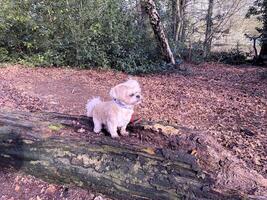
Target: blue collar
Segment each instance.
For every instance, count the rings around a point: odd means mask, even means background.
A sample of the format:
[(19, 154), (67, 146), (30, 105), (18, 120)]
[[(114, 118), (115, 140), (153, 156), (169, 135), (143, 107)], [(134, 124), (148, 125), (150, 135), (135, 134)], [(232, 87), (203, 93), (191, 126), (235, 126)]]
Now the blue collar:
[(133, 110), (133, 106), (132, 105), (128, 105), (117, 99), (113, 98), (113, 102), (120, 107), (126, 109)]

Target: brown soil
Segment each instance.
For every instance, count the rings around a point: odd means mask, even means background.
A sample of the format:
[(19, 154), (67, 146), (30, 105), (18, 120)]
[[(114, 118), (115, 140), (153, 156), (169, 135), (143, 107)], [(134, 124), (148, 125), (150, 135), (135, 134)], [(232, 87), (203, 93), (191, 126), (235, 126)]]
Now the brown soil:
[[(151, 75), (138, 78), (143, 88), (145, 99), (143, 103), (136, 109), (135, 116), (155, 121), (164, 121), (197, 130), (204, 130), (207, 135), (212, 138), (235, 156), (241, 159), (250, 168), (267, 178), (267, 104), (267, 78), (263, 76), (265, 69), (246, 66), (242, 68), (215, 64), (204, 64), (197, 66), (185, 64), (189, 71), (181, 73), (175, 73), (168, 75)], [(97, 95), (107, 100), (109, 88), (128, 78), (125, 74), (111, 71), (81, 70), (50, 68), (25, 68), (21, 66), (8, 66), (0, 69), (0, 108), (11, 108), (17, 110), (33, 111), (37, 110), (61, 112), (72, 114), (84, 114), (87, 99)], [(4, 169), (0, 170), (0, 199), (67, 199), (98, 199), (102, 197), (82, 189), (46, 183), (33, 177), (25, 175), (18, 171)]]

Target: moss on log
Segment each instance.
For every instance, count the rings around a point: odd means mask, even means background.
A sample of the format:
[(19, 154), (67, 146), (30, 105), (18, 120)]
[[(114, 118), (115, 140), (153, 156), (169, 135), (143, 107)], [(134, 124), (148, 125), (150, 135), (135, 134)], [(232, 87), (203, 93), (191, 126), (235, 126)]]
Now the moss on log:
[[(11, 165), (32, 175), (50, 182), (70, 184), (96, 191), (118, 199), (220, 199), (238, 199), (235, 197), (221, 194), (212, 190), (210, 186), (211, 182), (203, 172), (198, 168), (198, 164), (193, 156), (184, 152), (165, 149), (138, 144), (127, 144), (127, 138), (124, 140), (115, 140), (105, 136), (96, 136), (92, 131), (92, 123), (91, 119), (81, 116), (73, 116), (55, 113), (0, 112), (0, 159), (1, 165), (9, 166)], [(89, 127), (86, 131), (87, 137), (81, 137), (81, 127)]]

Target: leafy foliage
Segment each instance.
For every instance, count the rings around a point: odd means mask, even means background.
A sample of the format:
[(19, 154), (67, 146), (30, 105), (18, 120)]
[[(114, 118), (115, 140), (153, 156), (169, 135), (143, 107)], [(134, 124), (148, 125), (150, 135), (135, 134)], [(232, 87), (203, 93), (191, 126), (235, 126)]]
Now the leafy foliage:
[(263, 5), (263, 0), (255, 0), (253, 4), (253, 6), (250, 6), (248, 11), (246, 15), (247, 19), (248, 18), (254, 15), (258, 16), (260, 17), (257, 19), (262, 20), (262, 16), (259, 15), (262, 15), (263, 13), (262, 7)]
[(203, 44), (200, 42), (195, 42), (193, 43), (187, 47), (186, 45), (182, 44), (181, 43), (178, 47), (178, 51), (180, 51), (183, 58), (184, 59), (189, 62), (191, 62), (195, 64), (199, 64), (203, 62), (204, 61), (203, 52)]
[[(134, 74), (163, 71), (168, 68), (167, 64), (162, 62), (161, 54), (147, 18), (140, 7), (139, 1), (134, 2), (125, 0), (69, 0), (65, 1), (61, 0), (57, 1), (47, 0), (29, 0), (25, 1), (13, 0), (0, 0), (0, 62), (7, 62), (12, 61), (33, 66), (75, 66), (84, 68), (95, 67), (110, 68)], [(185, 26), (184, 33), (184, 40), (178, 41), (174, 40), (173, 26), (172, 5), (170, 1), (157, 1), (156, 4), (173, 52), (175, 56), (181, 55), (185, 60), (195, 63), (199, 63), (206, 61), (203, 57), (203, 27), (204, 19), (199, 16), (191, 17), (185, 16), (184, 22)], [(254, 7), (250, 9), (252, 14), (259, 14), (263, 0), (256, 0)], [(195, 18), (200, 18), (199, 23), (195, 24)], [(195, 33), (199, 36), (194, 39)], [(213, 60), (212, 54), (210, 59)]]
[[(267, 5), (266, 7), (267, 1), (265, 0), (255, 0), (253, 4), (253, 6), (250, 6), (248, 11), (246, 15), (246, 18), (249, 18), (253, 16), (257, 16), (256, 17), (260, 22), (267, 23), (267, 18), (265, 17), (267, 17), (265, 12), (266, 12), (264, 8), (267, 7)], [(263, 28), (256, 27), (256, 30), (261, 33), (263, 32)]]
[(8, 51), (4, 48), (0, 48), (0, 62), (4, 62), (9, 60)]
[[(64, 0), (54, 1), (50, 0), (44, 1), (28, 0), (30, 1), (13, 1), (5, 0), (0, 2), (0, 21), (2, 22), (0, 26), (0, 60), (6, 60), (7, 55), (11, 59), (36, 65), (52, 65), (57, 66), (64, 65), (79, 66), (86, 67), (91, 66), (112, 67), (115, 69), (131, 72), (135, 70), (146, 70), (153, 66), (160, 58), (156, 57), (158, 50), (154, 38), (147, 34), (147, 30), (142, 30), (137, 22), (139, 15), (122, 0), (112, 0), (96, 1), (90, 0), (86, 1), (82, 0), (74, 1), (75, 0), (63, 1)], [(147, 66), (146, 69), (140, 68), (140, 66)]]
[(236, 47), (231, 49), (229, 52), (224, 51), (222, 52), (214, 52), (210, 55), (209, 60), (216, 61), (214, 62), (219, 62), (227, 64), (235, 65), (239, 65), (248, 63), (247, 57), (248, 59), (249, 55), (249, 54), (241, 50), (240, 47), (239, 43), (237, 43)]

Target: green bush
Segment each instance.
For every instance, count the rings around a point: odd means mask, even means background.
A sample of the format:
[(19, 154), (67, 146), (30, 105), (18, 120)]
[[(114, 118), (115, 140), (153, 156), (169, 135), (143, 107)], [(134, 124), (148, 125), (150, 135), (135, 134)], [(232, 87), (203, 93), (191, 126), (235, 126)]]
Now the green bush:
[[(162, 62), (161, 54), (147, 18), (141, 14), (140, 6), (135, 3), (141, 1), (115, 0), (60, 0), (56, 1), (50, 0), (42, 0), (38, 1), (34, 0), (21, 1), (17, 0), (0, 0), (0, 62), (4, 62), (11, 61), (33, 66), (60, 66), (95, 67), (110, 68), (131, 73), (141, 73), (156, 72), (160, 70), (164, 71), (167, 65)], [(203, 59), (203, 41), (193, 42), (192, 34), (194, 27), (188, 18), (184, 23), (188, 23), (185, 30), (185, 38), (179, 42), (174, 42), (173, 34), (172, 5), (169, 1), (158, 1), (156, 4), (158, 10), (172, 49), (175, 56), (181, 55), (184, 60), (198, 64), (205, 61), (210, 61), (223, 62), (229, 64), (241, 64), (246, 62), (246, 54), (237, 48), (229, 52), (212, 53), (207, 59)]]
[(0, 48), (0, 62), (5, 62), (10, 60), (8, 53), (8, 51), (4, 48)]
[(6, 49), (5, 55), (11, 55), (11, 59), (22, 63), (40, 66), (45, 66), (49, 65), (56, 66), (102, 67), (107, 68), (107, 67), (128, 72), (143, 71), (150, 70), (154, 64), (160, 62), (159, 51), (153, 35), (147, 33), (151, 30), (143, 29), (138, 22), (138, 15), (129, 5), (125, 0), (90, 0), (86, 1), (82, 0), (56, 1), (49, 0), (45, 1), (37, 1), (33, 0), (23, 1), (14, 1), (4, 0), (0, 2), (0, 48)]
[(211, 54), (208, 59), (211, 61), (224, 63), (226, 64), (235, 65), (239, 65), (248, 63), (247, 57), (248, 59), (249, 55), (249, 54), (242, 51), (240, 51), (236, 49), (232, 49), (231, 51), (227, 52), (215, 52), (211, 53)]
[(179, 44), (177, 47), (177, 51), (180, 52), (181, 57), (185, 60), (189, 62), (196, 63), (194, 64), (199, 64), (205, 61), (203, 57), (203, 44), (200, 42), (195, 42), (190, 45), (191, 46), (187, 46), (184, 44)]
[(233, 65), (238, 65), (245, 64), (249, 61), (247, 59), (249, 56), (249, 54), (240, 50), (238, 43), (237, 46), (229, 51), (211, 52), (209, 56), (205, 59), (203, 57), (203, 44), (200, 42), (196, 42), (198, 43), (194, 43), (189, 47), (188, 47), (183, 44), (178, 45), (178, 52), (180, 52), (183, 59), (189, 62), (191, 62), (197, 64), (201, 63), (205, 61), (209, 61), (223, 63)]

